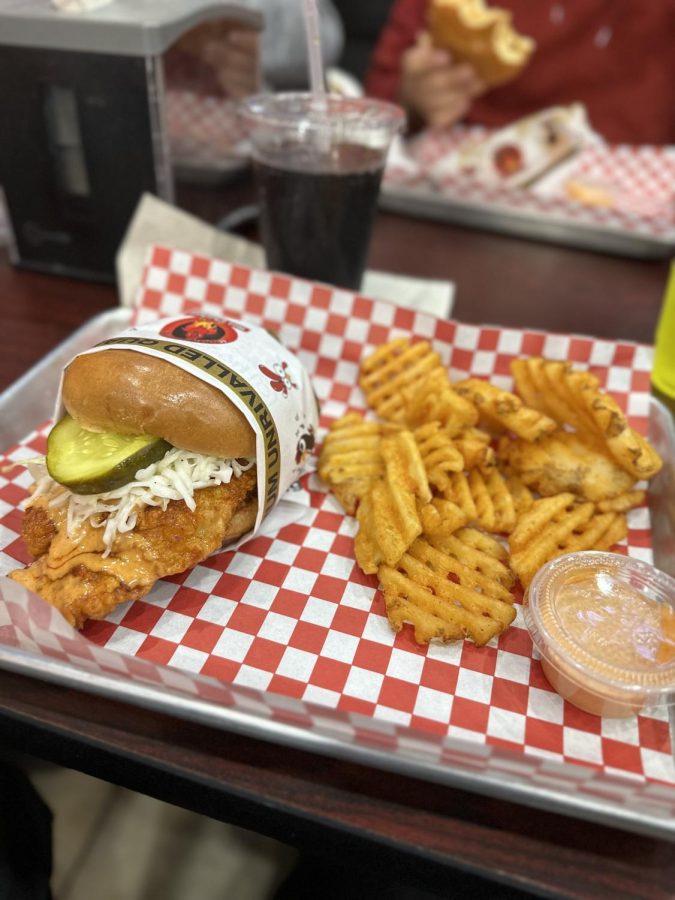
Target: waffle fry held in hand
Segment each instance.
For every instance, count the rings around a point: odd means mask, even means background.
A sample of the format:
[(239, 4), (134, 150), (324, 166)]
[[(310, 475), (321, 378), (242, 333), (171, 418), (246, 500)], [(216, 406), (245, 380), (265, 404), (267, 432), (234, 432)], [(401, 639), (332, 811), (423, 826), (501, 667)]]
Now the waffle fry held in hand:
[(396, 338), (363, 360), (359, 382), (368, 404), (380, 421), (368, 421), (354, 412), (334, 423), (324, 441), (318, 469), (348, 514), (357, 516), (355, 556), (365, 574), (378, 574), (389, 622), (396, 631), (409, 622), (419, 643), (468, 638), (479, 646), (503, 632), (516, 617), (511, 589), (517, 577), (525, 588), (541, 565), (559, 555), (581, 549), (607, 550), (627, 535), (626, 512), (644, 502), (644, 493), (635, 482), (656, 474), (662, 462), (648, 441), (631, 428), (621, 410), (590, 373), (574, 371), (569, 364), (536, 359), (513, 361), (516, 394), (474, 377), (452, 384), (440, 357), (428, 343)]

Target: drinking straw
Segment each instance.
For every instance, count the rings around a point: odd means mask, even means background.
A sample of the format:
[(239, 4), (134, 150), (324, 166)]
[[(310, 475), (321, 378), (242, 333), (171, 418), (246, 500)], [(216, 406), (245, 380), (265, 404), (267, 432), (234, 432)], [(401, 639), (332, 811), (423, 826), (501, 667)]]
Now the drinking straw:
[(323, 65), (316, 0), (304, 0), (304, 14), (308, 51), (310, 82), (311, 91), (314, 98), (314, 106), (319, 110), (326, 110), (326, 95), (324, 81)]
[(304, 0), (304, 14), (308, 53), (311, 95), (312, 99), (309, 113), (311, 122), (312, 118), (316, 126), (313, 139), (320, 154), (325, 155), (330, 154), (331, 144), (330, 136), (327, 128), (328, 116), (328, 108), (324, 80), (323, 63), (316, 0)]

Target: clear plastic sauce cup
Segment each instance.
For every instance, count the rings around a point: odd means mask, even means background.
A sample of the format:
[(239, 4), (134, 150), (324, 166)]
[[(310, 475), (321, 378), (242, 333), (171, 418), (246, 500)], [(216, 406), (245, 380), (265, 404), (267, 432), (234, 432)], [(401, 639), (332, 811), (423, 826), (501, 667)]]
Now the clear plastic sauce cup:
[(541, 568), (531, 583), (525, 599), (525, 620), (534, 643), (541, 656), (543, 671), (554, 689), (567, 700), (583, 710), (601, 716), (624, 717), (639, 713), (643, 708), (675, 704), (675, 579), (646, 563), (617, 554), (590, 551), (569, 554), (553, 560)]

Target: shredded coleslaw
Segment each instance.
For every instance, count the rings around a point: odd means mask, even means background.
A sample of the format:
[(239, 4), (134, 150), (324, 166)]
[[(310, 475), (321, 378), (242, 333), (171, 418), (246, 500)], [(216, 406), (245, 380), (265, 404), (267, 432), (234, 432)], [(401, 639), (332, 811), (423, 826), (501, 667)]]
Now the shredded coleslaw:
[(194, 492), (199, 489), (229, 483), (233, 477), (237, 478), (255, 464), (255, 460), (227, 459), (171, 448), (162, 459), (136, 472), (134, 480), (112, 491), (89, 495), (75, 494), (49, 477), (45, 459), (27, 461), (27, 465), (35, 480), (36, 486), (32, 499), (48, 493), (53, 495), (48, 505), (55, 507), (67, 505), (66, 529), (69, 537), (73, 538), (82, 524), (88, 520), (93, 527), (103, 528), (104, 557), (109, 556), (117, 534), (130, 531), (135, 527), (139, 512), (146, 506), (161, 507), (164, 511), (171, 500), (183, 500), (192, 512), (196, 507)]

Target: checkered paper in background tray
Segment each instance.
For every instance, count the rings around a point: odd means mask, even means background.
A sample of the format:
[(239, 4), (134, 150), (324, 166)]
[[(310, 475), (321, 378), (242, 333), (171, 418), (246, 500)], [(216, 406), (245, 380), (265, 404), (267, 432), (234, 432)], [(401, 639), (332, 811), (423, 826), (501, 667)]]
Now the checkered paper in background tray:
[(236, 164), (246, 166), (248, 158), (249, 147), (244, 128), (238, 113), (236, 102), (221, 96), (199, 93), (191, 90), (172, 88), (166, 92), (166, 123), (172, 155), (177, 164), (190, 164), (216, 168)]
[[(570, 161), (557, 167), (563, 178), (557, 178), (555, 170), (528, 189), (507, 188), (496, 184), (486, 185), (468, 175), (437, 173), (443, 160), (471, 145), (488, 138), (493, 132), (480, 126), (459, 126), (451, 130), (430, 130), (409, 142), (406, 148), (407, 158), (398, 153), (385, 173), (385, 185), (434, 188), (453, 201), (533, 214), (545, 218), (561, 219), (572, 225), (592, 226), (675, 242), (675, 147), (640, 146), (599, 144), (586, 147)], [(564, 183), (577, 180), (606, 189), (614, 198), (613, 208), (594, 207), (569, 199), (564, 192)]]
[[(285, 721), (317, 733), (326, 728), (348, 742), (377, 748), (389, 757), (412, 748), (436, 766), (508, 777), (509, 784), (543, 785), (589, 797), (610, 797), (632, 810), (638, 794), (664, 817), (675, 816), (675, 772), (666, 714), (654, 713), (628, 719), (600, 719), (575, 709), (552, 691), (535, 659), (519, 606), (515, 623), (500, 639), (481, 649), (468, 642), (416, 646), (409, 625), (397, 635), (390, 629), (375, 579), (360, 573), (353, 556), (354, 523), (312, 473), (304, 476), (294, 493), (303, 513), (275, 534), (251, 539), (238, 550), (215, 554), (189, 572), (161, 581), (147, 598), (118, 608), (106, 621), (87, 623), (80, 638), (48, 606), (33, 597), (28, 611), (13, 600), (0, 606), (0, 641), (71, 661), (88, 670), (108, 672), (235, 708), (254, 709), (271, 721)], [(365, 353), (397, 335), (431, 339), (455, 377), (480, 376), (508, 388), (510, 360), (519, 355), (544, 355), (590, 367), (627, 411), (635, 427), (646, 429), (652, 354), (650, 348), (635, 344), (459, 324), (341, 290), (158, 247), (151, 251), (140, 296), (139, 318), (195, 313), (244, 317), (275, 330), (306, 365), (322, 404), (322, 427), (349, 410), (363, 410), (363, 398), (356, 384), (359, 362)], [(30, 480), (23, 469), (0, 481), (0, 572), (29, 561), (20, 538), (20, 506)], [(648, 510), (631, 511), (626, 552), (645, 560), (651, 556)], [(14, 460), (43, 450), (46, 425), (7, 455)]]

